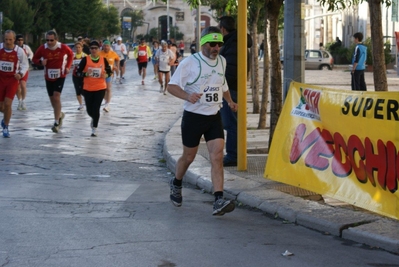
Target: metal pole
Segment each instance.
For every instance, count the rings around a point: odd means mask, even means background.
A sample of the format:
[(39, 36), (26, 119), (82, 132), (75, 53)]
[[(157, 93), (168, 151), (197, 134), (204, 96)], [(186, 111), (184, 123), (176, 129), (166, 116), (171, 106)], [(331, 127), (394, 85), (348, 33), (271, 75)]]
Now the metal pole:
[(305, 48), (304, 35), (304, 5), (303, 0), (292, 0), (290, 1), (285, 1), (284, 14), (284, 71), (283, 94), (283, 101), (285, 101), (291, 81), (304, 82), (304, 52)]
[(169, 0), (167, 0), (167, 40), (171, 39), (170, 38), (169, 23)]
[(238, 46), (237, 50), (242, 52), (237, 54), (238, 60), (238, 66), (242, 66), (245, 67), (237, 70), (238, 79), (237, 84), (237, 88), (240, 88), (237, 93), (238, 103), (239, 107), (237, 117), (238, 115), (238, 126), (237, 133), (238, 137), (237, 144), (237, 171), (245, 171), (247, 168), (247, 73), (246, 69), (247, 63), (247, 0), (238, 0), (238, 19), (237, 28), (238, 32), (237, 35), (245, 38), (238, 38), (237, 44)]
[(201, 51), (200, 45), (201, 29), (201, 23), (200, 25), (201, 18), (201, 14), (200, 10), (201, 6), (199, 5), (198, 4), (196, 15), (196, 47), (197, 52), (200, 51)]

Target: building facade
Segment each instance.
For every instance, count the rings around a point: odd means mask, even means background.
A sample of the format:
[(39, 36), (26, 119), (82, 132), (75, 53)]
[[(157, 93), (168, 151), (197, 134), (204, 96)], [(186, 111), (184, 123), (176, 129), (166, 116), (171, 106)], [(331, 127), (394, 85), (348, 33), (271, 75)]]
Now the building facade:
[[(347, 7), (346, 9), (333, 12), (328, 11), (326, 7), (321, 7), (319, 3), (315, 0), (306, 0), (304, 5), (305, 11), (305, 30), (306, 48), (311, 49), (317, 49), (321, 43), (325, 46), (327, 43), (334, 42), (337, 36), (345, 47), (349, 47), (353, 43), (352, 35), (357, 32), (362, 32), (365, 39), (371, 37), (370, 24), (370, 15), (368, 5), (366, 1), (358, 5)], [(389, 8), (382, 4), (382, 12), (384, 43), (389, 42), (393, 48), (392, 53), (396, 53), (395, 31), (399, 31), (398, 14), (398, 5), (392, 4)]]
[[(121, 19), (122, 30), (121, 35), (126, 36), (130, 36), (130, 41), (135, 41), (137, 35), (144, 35), (149, 34), (151, 29), (155, 28), (158, 29), (158, 36), (151, 36), (155, 39), (161, 40), (176, 39), (171, 32), (172, 27), (178, 28), (178, 31), (184, 34), (183, 38), (185, 43), (190, 43), (195, 40), (196, 26), (196, 10), (192, 10), (186, 2), (182, 0), (170, 0), (166, 3), (161, 1), (141, 0), (104, 0), (105, 5), (113, 5), (118, 9)], [(129, 29), (129, 23), (124, 23), (124, 15), (130, 11), (136, 11), (138, 10), (142, 10), (144, 15), (144, 21), (143, 26), (138, 27), (134, 33), (131, 28)], [(217, 23), (214, 18), (214, 15), (209, 7), (204, 6), (200, 8), (200, 21), (201, 29), (210, 26), (216, 26)], [(169, 25), (167, 19), (169, 16)]]

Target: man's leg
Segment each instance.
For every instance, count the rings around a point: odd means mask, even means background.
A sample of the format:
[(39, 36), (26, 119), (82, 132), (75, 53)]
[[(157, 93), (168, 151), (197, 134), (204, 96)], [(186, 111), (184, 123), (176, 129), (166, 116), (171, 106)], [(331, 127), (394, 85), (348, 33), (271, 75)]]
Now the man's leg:
[(367, 91), (367, 87), (365, 81), (365, 77), (363, 69), (362, 71), (358, 71), (360, 72), (359, 79), (360, 80), (359, 83), (359, 89), (362, 91)]
[(210, 158), (211, 166), (211, 177), (215, 193), (216, 192), (223, 192), (224, 178), (223, 159), (223, 155), (224, 141), (222, 138), (218, 138), (209, 141), (206, 143), (207, 145), (208, 150)]
[(188, 168), (193, 161), (196, 155), (198, 148), (198, 146), (193, 148), (187, 147), (183, 145), (183, 154), (178, 160), (176, 164), (176, 169), (175, 178), (170, 180), (169, 184), (170, 188), (170, 199), (173, 204), (174, 205), (178, 207), (182, 206), (182, 180)]
[(56, 91), (55, 91), (51, 97), (50, 95), (50, 101), (53, 108), (54, 116), (54, 120), (58, 123), (61, 116), (61, 107), (62, 109), (61, 102), (61, 93)]
[(5, 97), (2, 107), (1, 113), (2, 111), (4, 114), (4, 123), (7, 127), (8, 126), (11, 118), (12, 112), (12, 105), (13, 99), (11, 99), (7, 97)]
[(225, 214), (234, 210), (235, 209), (235, 205), (234, 201), (228, 200), (223, 199), (224, 180), (223, 157), (223, 153), (224, 141), (221, 137), (207, 142), (207, 147), (209, 152), (211, 165), (211, 176), (214, 192), (215, 197), (215, 201), (213, 207), (213, 215), (221, 216)]
[(109, 112), (109, 106), (112, 94), (111, 86), (112, 87), (111, 81), (107, 81), (106, 84), (107, 86), (104, 97), (105, 103), (105, 105), (103, 109), (104, 111)]
[(353, 79), (353, 90), (358, 91), (360, 90), (360, 71), (356, 70), (355, 70), (352, 77)]
[(198, 146), (196, 147), (187, 147), (183, 145), (183, 153), (181, 157), (178, 160), (176, 164), (176, 171), (175, 175), (177, 180), (182, 180), (188, 168), (194, 160), (196, 156), (198, 150)]
[(166, 72), (168, 73), (165, 73), (165, 82), (164, 91), (163, 91), (166, 96), (167, 86), (170, 80), (170, 72)]
[(143, 67), (142, 72), (142, 80), (145, 80), (146, 74), (146, 69), (147, 68)]

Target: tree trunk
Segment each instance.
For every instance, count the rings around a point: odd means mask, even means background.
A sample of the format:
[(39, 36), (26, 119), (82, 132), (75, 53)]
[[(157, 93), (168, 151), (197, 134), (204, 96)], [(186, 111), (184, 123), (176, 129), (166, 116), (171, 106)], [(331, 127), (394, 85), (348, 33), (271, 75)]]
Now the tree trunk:
[(259, 10), (257, 10), (254, 14), (253, 21), (251, 25), (251, 36), (253, 40), (251, 58), (252, 66), (252, 84), (251, 89), (252, 87), (253, 114), (257, 114), (260, 110), (259, 105), (259, 72), (258, 53), (257, 42), (257, 27), (259, 16)]
[(270, 81), (271, 92), (270, 122), (269, 141), (269, 148), (272, 142), (274, 131), (276, 127), (282, 108), (282, 79), (281, 72), (280, 53), (278, 39), (278, 17), (283, 1), (281, 0), (274, 0), (269, 2), (268, 8), (269, 32), (271, 56), (271, 83)]
[(263, 68), (264, 66), (263, 75), (263, 80), (262, 93), (261, 106), (258, 125), (258, 129), (266, 129), (267, 112), (267, 108), (269, 97), (269, 87), (270, 71), (269, 52), (268, 39), (269, 41), (268, 34), (268, 6), (267, 6), (269, 2), (270, 1), (266, 0), (264, 4), (264, 10), (265, 14), (264, 23), (264, 54), (263, 59), (264, 57)]
[(384, 48), (382, 30), (382, 19), (381, 0), (369, 0), (368, 2), (370, 15), (371, 31), (372, 48), (373, 64), (373, 74), (375, 91), (388, 91), (388, 87), (386, 73), (386, 69), (384, 52)]

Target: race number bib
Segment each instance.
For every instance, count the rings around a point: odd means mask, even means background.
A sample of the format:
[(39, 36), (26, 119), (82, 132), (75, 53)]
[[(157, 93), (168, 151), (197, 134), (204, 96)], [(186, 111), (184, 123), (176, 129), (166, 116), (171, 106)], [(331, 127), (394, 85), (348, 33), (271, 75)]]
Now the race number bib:
[(203, 104), (211, 105), (220, 104), (222, 103), (223, 96), (222, 85), (216, 85), (212, 84), (210, 85), (202, 85), (200, 88), (202, 95), (200, 99), (200, 103)]
[(142, 50), (141, 49), (138, 53), (139, 56), (146, 56), (147, 54), (147, 52)]
[(13, 62), (5, 61), (0, 61), (0, 70), (4, 72), (13, 72), (14, 70), (14, 64)]
[(91, 72), (90, 77), (97, 78), (102, 78), (101, 73), (102, 69), (100, 68), (89, 68), (89, 70), (93, 71)]
[(61, 74), (61, 70), (59, 69), (48, 69), (48, 77), (51, 79), (55, 79), (60, 78)]
[(74, 59), (73, 61), (73, 65), (76, 66), (78, 66), (80, 64), (81, 60), (82, 59)]

